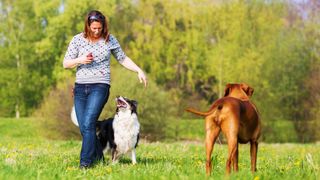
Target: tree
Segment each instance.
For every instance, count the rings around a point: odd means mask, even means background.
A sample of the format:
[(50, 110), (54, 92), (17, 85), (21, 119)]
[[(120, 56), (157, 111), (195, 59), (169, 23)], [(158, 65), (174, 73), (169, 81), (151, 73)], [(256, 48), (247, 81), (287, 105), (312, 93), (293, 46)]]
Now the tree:
[(2, 116), (11, 116), (15, 114), (17, 118), (28, 115), (32, 110), (41, 100), (45, 91), (51, 83), (53, 66), (54, 63), (42, 59), (42, 57), (37, 54), (36, 44), (44, 35), (44, 28), (46, 25), (43, 18), (37, 14), (34, 2), (29, 0), (13, 1), (1, 0), (1, 15), (0, 29), (1, 39), (1, 51), (3, 54), (1, 61), (0, 72), (2, 77), (0, 81), (1, 90), (0, 93), (0, 98), (4, 100), (0, 102), (0, 112)]

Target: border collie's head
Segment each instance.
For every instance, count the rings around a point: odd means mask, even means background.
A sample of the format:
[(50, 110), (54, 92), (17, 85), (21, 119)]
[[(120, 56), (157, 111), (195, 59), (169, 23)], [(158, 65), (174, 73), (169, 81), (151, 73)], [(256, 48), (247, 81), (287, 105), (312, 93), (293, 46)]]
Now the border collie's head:
[(116, 112), (122, 111), (126, 111), (130, 110), (132, 114), (133, 113), (137, 113), (137, 103), (138, 105), (137, 101), (128, 99), (128, 98), (120, 96), (117, 96), (116, 98), (117, 108)]

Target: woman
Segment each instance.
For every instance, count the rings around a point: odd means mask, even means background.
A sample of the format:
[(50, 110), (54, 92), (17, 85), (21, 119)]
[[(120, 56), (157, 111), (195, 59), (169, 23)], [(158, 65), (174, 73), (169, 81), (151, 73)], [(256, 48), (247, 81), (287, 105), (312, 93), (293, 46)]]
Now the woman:
[(110, 81), (110, 58), (112, 54), (118, 62), (126, 68), (133, 71), (137, 72), (139, 80), (144, 83), (145, 87), (147, 84), (147, 80), (144, 73), (122, 50), (116, 38), (108, 32), (108, 25), (105, 16), (99, 11), (94, 10), (89, 12), (85, 19), (84, 32), (81, 33), (74, 36), (69, 45), (63, 61), (63, 68), (72, 68), (77, 67), (76, 75), (76, 79), (74, 91), (74, 101), (76, 114), (82, 138), (82, 145), (80, 157), (80, 168), (88, 168), (92, 166), (95, 161), (103, 160), (103, 153), (99, 142), (96, 136), (96, 122), (101, 112), (109, 97)]

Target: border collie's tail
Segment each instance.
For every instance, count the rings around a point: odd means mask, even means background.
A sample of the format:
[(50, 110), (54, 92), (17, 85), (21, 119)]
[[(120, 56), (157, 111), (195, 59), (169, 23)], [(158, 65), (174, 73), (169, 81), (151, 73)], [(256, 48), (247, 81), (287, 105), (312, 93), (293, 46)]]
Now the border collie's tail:
[(76, 126), (80, 126), (78, 124), (77, 116), (76, 115), (75, 108), (73, 105), (71, 113), (71, 119), (74, 125), (75, 124)]

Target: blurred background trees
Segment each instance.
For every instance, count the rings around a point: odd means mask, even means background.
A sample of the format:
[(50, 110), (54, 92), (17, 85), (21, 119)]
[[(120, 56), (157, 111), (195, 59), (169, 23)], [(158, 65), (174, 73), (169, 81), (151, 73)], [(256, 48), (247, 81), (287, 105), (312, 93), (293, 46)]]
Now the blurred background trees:
[[(108, 17), (111, 33), (117, 37), (126, 53), (130, 57), (147, 72), (151, 85), (146, 90), (141, 87), (132, 73), (123, 71), (112, 59), (112, 94), (101, 118), (112, 116), (114, 104), (112, 97), (119, 94), (139, 100), (140, 115), (145, 135), (153, 139), (162, 139), (178, 133), (182, 119), (189, 119), (193, 117), (183, 111), (186, 106), (193, 106), (205, 111), (213, 101), (223, 95), (224, 86), (231, 82), (246, 82), (255, 89), (253, 100), (259, 108), (264, 125), (263, 141), (292, 141), (309, 142), (319, 140), (320, 135), (317, 130), (320, 126), (320, 16), (319, 18), (320, 2), (316, 0), (298, 0), (284, 1), (275, 0), (233, 1), (203, 0), (178, 1), (166, 0), (59, 0), (41, 1), (22, 0), (16, 1), (0, 0), (0, 87), (0, 113), (1, 117), (40, 116), (45, 121), (50, 118), (54, 122), (64, 121), (69, 122), (69, 113), (72, 103), (68, 93), (73, 81), (74, 70), (63, 70), (62, 61), (68, 44), (73, 35), (83, 31), (84, 18), (87, 12), (93, 9), (98, 9)], [(77, 132), (72, 126), (54, 123), (66, 138)], [(284, 131), (290, 131), (290, 135), (283, 137)], [(172, 129), (169, 134), (165, 129)]]

